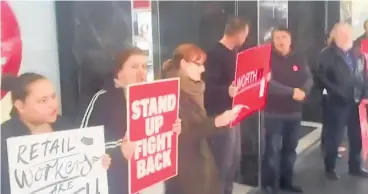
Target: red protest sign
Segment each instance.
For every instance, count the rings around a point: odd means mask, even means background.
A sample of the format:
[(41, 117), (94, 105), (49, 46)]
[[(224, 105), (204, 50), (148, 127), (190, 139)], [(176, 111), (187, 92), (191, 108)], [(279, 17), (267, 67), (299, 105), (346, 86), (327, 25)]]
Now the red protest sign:
[(236, 70), (235, 77), (236, 84), (239, 88), (238, 94), (233, 98), (233, 108), (241, 111), (240, 112), (238, 118), (233, 121), (231, 127), (237, 124), (247, 116), (258, 110), (264, 108), (266, 101), (266, 92), (267, 84), (266, 77), (270, 71), (269, 66), (271, 50), (271, 45), (267, 44), (251, 48), (240, 53), (237, 56)]
[(128, 139), (136, 144), (135, 152), (129, 163), (129, 193), (134, 194), (152, 185), (166, 180), (177, 175), (177, 135), (172, 131), (172, 126), (178, 117), (179, 103), (179, 78), (168, 79), (147, 83), (132, 85), (127, 88), (128, 111), (127, 115), (128, 131)]
[(133, 10), (134, 9), (150, 9), (151, 7), (151, 0), (133, 0), (132, 3)]
[(368, 52), (368, 39), (365, 39), (361, 40), (361, 52), (367, 54)]
[(361, 51), (363, 54), (365, 58), (367, 66), (368, 64), (368, 39), (365, 39), (361, 41)]
[(359, 106), (359, 114), (361, 130), (362, 146), (362, 152), (364, 161), (367, 159), (368, 155), (368, 127), (367, 114), (367, 110), (366, 108), (368, 104), (368, 99), (363, 99)]

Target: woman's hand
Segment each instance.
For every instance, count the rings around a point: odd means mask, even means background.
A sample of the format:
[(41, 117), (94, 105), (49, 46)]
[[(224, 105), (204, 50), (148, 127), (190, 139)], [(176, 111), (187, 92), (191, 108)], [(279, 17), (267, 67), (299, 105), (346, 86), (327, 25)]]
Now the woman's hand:
[(179, 118), (177, 119), (176, 120), (173, 125), (173, 131), (178, 134), (180, 134), (182, 129), (181, 126), (181, 119)]
[(128, 160), (130, 160), (133, 155), (135, 151), (135, 143), (133, 142), (129, 142), (127, 138), (128, 137), (124, 137), (121, 144), (121, 151), (124, 157)]
[(271, 73), (272, 72), (269, 72), (266, 77), (266, 81), (268, 82), (271, 81), (272, 78)]
[(107, 170), (110, 166), (111, 162), (111, 158), (108, 154), (104, 154), (101, 158), (101, 160), (103, 168)]
[(215, 118), (215, 126), (218, 127), (223, 127), (228, 125), (234, 120), (237, 118), (240, 111), (240, 109), (231, 109), (233, 110), (228, 110), (224, 112), (220, 115)]

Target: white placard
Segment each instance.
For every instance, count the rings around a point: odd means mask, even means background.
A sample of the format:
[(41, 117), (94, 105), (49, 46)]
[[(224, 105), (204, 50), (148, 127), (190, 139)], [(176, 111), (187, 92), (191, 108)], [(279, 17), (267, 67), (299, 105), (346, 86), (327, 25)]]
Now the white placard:
[(56, 132), (38, 135), (22, 136), (7, 139), (9, 164), (10, 184), (12, 194), (108, 194), (107, 174), (106, 170), (102, 167), (101, 156), (105, 153), (104, 144), (104, 128), (101, 126)]

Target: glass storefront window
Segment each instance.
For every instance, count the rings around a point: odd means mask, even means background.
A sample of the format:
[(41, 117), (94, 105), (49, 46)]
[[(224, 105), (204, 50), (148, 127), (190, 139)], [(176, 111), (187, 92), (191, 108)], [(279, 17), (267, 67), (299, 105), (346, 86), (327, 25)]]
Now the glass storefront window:
[(189, 42), (194, 43), (206, 50), (212, 47), (213, 44), (222, 37), (225, 24), (229, 15), (235, 15), (235, 1), (213, 1), (209, 2), (187, 1), (159, 1), (158, 4), (159, 4), (157, 12), (159, 13), (159, 27), (158, 31), (160, 42), (160, 57), (162, 62), (170, 58), (174, 49), (180, 44)]
[(363, 25), (365, 20), (368, 20), (368, 1), (352, 1), (352, 19), (353, 33), (353, 37), (356, 38), (357, 38), (363, 34), (364, 30)]
[(138, 47), (147, 52), (149, 59), (147, 65), (148, 72), (147, 76), (147, 80), (150, 81), (154, 80), (154, 74), (153, 65), (154, 67), (153, 58), (153, 52), (152, 21), (151, 0), (143, 1), (138, 1), (132, 0), (131, 7), (132, 5), (132, 23), (133, 45)]
[(259, 31), (258, 38), (258, 43), (261, 44), (270, 40), (271, 36), (271, 33), (275, 26), (280, 25), (287, 26), (288, 24), (288, 1), (268, 0), (260, 0), (259, 3), (259, 7), (258, 5), (259, 11), (258, 18), (259, 20), (258, 25)]

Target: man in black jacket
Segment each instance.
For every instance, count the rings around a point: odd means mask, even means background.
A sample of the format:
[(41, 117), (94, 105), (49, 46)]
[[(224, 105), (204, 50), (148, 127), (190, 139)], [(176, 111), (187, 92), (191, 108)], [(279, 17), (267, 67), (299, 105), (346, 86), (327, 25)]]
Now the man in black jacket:
[(361, 155), (362, 145), (358, 106), (364, 93), (364, 80), (365, 82), (364, 60), (360, 60), (353, 51), (352, 47), (353, 45), (351, 30), (349, 25), (341, 23), (337, 23), (331, 31), (328, 43), (328, 47), (322, 51), (319, 60), (319, 77), (327, 92), (327, 102), (326, 106), (327, 116), (325, 123), (325, 156), (324, 160), (326, 177), (331, 180), (338, 180), (339, 178), (335, 171), (338, 148), (342, 139), (345, 126), (347, 126), (349, 143), (349, 174), (361, 177), (368, 177), (368, 172), (361, 168)]
[(298, 134), (300, 129), (302, 116), (302, 103), (313, 85), (313, 78), (304, 58), (299, 56), (294, 53), (291, 47), (291, 35), (289, 31), (286, 27), (277, 27), (272, 33), (272, 49), (270, 66), (272, 78), (269, 83), (269, 88), (267, 102), (264, 112), (265, 128), (266, 132), (265, 143), (265, 150), (262, 167), (262, 183), (263, 190), (267, 193), (277, 193), (278, 188), (291, 192), (302, 193), (302, 188), (293, 184), (293, 168), (296, 158), (296, 150), (299, 138)]
[[(230, 18), (227, 23), (225, 29), (225, 33), (222, 39), (216, 44), (214, 48), (207, 53), (205, 80), (206, 87), (204, 95), (204, 103), (208, 116), (216, 116), (222, 113), (226, 110), (231, 109), (232, 105), (232, 98), (236, 95), (237, 87), (230, 87), (235, 78), (236, 58), (236, 49), (240, 47), (245, 41), (249, 31), (249, 27), (246, 22), (239, 18)], [(241, 151), (240, 128), (236, 126), (234, 130), (228, 130), (221, 133), (210, 138), (209, 142), (218, 168), (221, 181), (222, 193), (225, 194), (231, 194), (233, 189), (233, 183), (236, 170), (240, 164)]]

